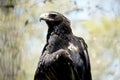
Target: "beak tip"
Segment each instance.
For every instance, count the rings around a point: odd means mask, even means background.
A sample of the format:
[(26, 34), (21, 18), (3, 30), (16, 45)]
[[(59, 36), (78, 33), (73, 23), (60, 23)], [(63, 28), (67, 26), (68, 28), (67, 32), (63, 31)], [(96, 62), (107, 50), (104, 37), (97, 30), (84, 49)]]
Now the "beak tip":
[(39, 19), (40, 23), (43, 19), (41, 18)]

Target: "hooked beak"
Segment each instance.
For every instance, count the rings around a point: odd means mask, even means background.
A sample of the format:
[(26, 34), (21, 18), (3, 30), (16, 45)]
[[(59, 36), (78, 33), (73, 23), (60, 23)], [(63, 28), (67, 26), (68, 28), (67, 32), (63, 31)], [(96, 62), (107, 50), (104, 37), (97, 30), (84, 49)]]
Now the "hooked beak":
[(41, 20), (48, 21), (53, 21), (53, 19), (49, 18), (49, 13), (45, 13), (41, 15), (40, 18), (40, 23), (41, 21)]
[(47, 20), (49, 14), (47, 13), (45, 13), (40, 16), (40, 21), (43, 20)]

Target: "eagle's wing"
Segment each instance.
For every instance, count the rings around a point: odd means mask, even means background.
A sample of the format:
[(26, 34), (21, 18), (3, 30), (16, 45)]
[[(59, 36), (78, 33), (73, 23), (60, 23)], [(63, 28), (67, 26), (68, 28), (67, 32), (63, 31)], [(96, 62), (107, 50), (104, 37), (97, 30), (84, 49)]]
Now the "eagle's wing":
[(37, 69), (36, 72), (34, 79), (35, 80), (79, 80), (78, 74), (77, 74), (72, 61), (70, 55), (66, 50), (62, 49), (59, 50), (51, 54), (48, 54), (47, 50), (46, 52), (45, 50), (44, 55), (42, 55)]
[(81, 50), (82, 50), (80, 54), (82, 57), (81, 57), (84, 62), (85, 70), (84, 76), (83, 77), (84, 79), (82, 80), (92, 80), (91, 71), (90, 63), (89, 56), (87, 48), (87, 44), (85, 42), (82, 38), (79, 38), (79, 41), (81, 45)]

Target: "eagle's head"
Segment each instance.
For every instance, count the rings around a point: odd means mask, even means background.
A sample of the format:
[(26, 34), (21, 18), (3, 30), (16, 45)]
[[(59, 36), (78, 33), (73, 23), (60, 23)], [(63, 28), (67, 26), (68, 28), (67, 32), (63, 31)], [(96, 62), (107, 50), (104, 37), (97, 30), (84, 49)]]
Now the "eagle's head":
[(40, 18), (40, 22), (42, 20), (47, 21), (45, 22), (49, 25), (53, 25), (51, 26), (55, 25), (56, 26), (60, 24), (64, 23), (68, 25), (70, 25), (70, 23), (68, 19), (63, 15), (59, 13), (54, 11), (52, 11), (45, 13), (41, 14)]

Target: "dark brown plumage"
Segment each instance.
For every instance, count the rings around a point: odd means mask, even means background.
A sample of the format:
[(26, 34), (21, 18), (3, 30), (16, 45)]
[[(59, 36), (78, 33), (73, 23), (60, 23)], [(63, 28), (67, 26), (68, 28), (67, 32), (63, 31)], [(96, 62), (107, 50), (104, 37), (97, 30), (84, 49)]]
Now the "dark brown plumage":
[(70, 22), (66, 17), (61, 14), (57, 12), (52, 11), (41, 15), (40, 20), (42, 20), (46, 21), (47, 25), (48, 25), (48, 29), (47, 40), (46, 44), (40, 57), (40, 58), (36, 72), (34, 78), (34, 80), (92, 80), (91, 73), (90, 62), (87, 49), (87, 46), (83, 39), (84, 38), (74, 36), (70, 27)]

